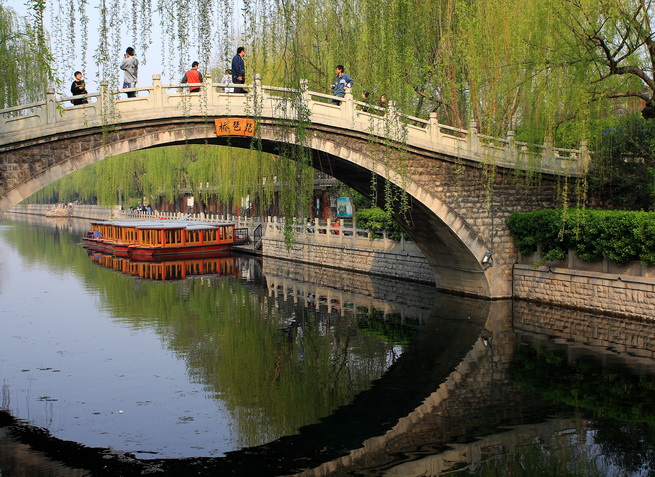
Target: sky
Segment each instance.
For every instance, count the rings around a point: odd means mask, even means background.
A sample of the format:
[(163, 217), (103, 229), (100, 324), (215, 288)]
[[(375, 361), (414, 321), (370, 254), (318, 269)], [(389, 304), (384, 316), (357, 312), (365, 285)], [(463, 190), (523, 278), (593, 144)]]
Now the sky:
[[(45, 13), (45, 27), (50, 35), (50, 46), (55, 55), (57, 75), (62, 84), (56, 88), (57, 93), (64, 96), (70, 95), (70, 85), (73, 80), (73, 73), (77, 70), (83, 71), (89, 93), (98, 91), (102, 74), (93, 57), (100, 40), (100, 21), (99, 0), (88, 0), (87, 13), (89, 19), (86, 64), (83, 60), (81, 36), (69, 37), (68, 19), (60, 13), (58, 3), (66, 4), (67, 0), (48, 0)], [(175, 48), (167, 48), (160, 23), (159, 14), (152, 16), (152, 28), (147, 32), (138, 32), (144, 38), (148, 33), (151, 41), (147, 51), (140, 51), (138, 44), (134, 44), (124, 26), (119, 37), (112, 39), (118, 49), (114, 65), (118, 76), (118, 80), (122, 86), (123, 74), (117, 70), (127, 47), (133, 45), (136, 49), (136, 56), (139, 60), (138, 85), (143, 86), (151, 85), (153, 74), (160, 74), (163, 83), (178, 83), (193, 61), (200, 60), (197, 48), (191, 48), (184, 53), (185, 58), (180, 59), (180, 52)], [(24, 0), (0, 0), (3, 5), (13, 9), (19, 16), (28, 16), (28, 9)], [(239, 24), (239, 14), (241, 7), (241, 0), (221, 0), (233, 4), (233, 25)], [(201, 65), (201, 69), (216, 66), (223, 68), (227, 66), (217, 53), (210, 61), (210, 65)], [(239, 26), (233, 26), (231, 36), (240, 36), (233, 31)], [(232, 50), (230, 43), (237, 43), (228, 41), (227, 49)], [(76, 28), (80, 27), (79, 19), (76, 19)], [(212, 18), (213, 24), (218, 23)]]

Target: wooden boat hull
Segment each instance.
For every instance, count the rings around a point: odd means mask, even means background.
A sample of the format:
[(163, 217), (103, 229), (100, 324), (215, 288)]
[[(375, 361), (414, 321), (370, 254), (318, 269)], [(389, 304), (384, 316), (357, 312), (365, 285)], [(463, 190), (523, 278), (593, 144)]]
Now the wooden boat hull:
[(221, 255), (230, 250), (232, 246), (231, 242), (226, 244), (221, 244), (201, 245), (178, 247), (153, 247), (133, 246), (129, 247), (128, 253), (130, 258), (134, 260), (158, 260), (170, 258), (185, 258), (208, 257), (216, 257)]

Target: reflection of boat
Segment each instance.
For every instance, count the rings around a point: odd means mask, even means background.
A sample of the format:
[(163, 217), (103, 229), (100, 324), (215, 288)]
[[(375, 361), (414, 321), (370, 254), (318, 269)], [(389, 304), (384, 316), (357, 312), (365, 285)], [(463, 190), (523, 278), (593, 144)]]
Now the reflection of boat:
[(144, 279), (157, 280), (176, 280), (203, 275), (236, 275), (235, 259), (229, 251), (221, 251), (223, 256), (212, 258), (201, 258), (181, 260), (153, 261), (135, 261), (128, 258), (123, 258), (108, 254), (90, 251), (90, 255), (94, 263), (123, 273)]
[(230, 249), (233, 245), (248, 242), (247, 229), (236, 229), (235, 224), (228, 222), (203, 223), (180, 220), (144, 220), (142, 221), (97, 221), (91, 223), (91, 229), (83, 239), (86, 247), (96, 251), (142, 260), (154, 260), (172, 257), (179, 258), (218, 256), (223, 251)]

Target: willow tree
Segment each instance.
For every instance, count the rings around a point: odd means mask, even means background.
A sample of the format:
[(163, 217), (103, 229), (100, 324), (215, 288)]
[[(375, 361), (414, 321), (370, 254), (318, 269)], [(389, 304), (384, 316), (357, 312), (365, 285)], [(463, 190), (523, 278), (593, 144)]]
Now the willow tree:
[(645, 106), (642, 113), (646, 119), (655, 119), (655, 21), (655, 5), (649, 0), (605, 0), (601, 1), (581, 0), (574, 0), (561, 3), (558, 10), (559, 18), (569, 34), (577, 41), (576, 47), (569, 50), (571, 62), (576, 61), (590, 70), (590, 91), (597, 99), (612, 98), (635, 98), (642, 101)]
[(0, 4), (0, 108), (4, 108), (43, 100), (46, 88), (52, 76), (50, 65), (51, 58), (47, 45), (46, 33), (43, 27), (42, 6), (35, 2), (30, 10), (32, 15), (31, 20), (17, 16), (13, 10)]
[[(611, 65), (620, 61), (633, 64), (648, 57), (650, 36), (644, 36), (652, 7), (638, 0), (603, 0), (596, 8), (591, 0), (552, 2), (548, 0), (524, 0), (519, 10), (514, 0), (343, 0), (335, 3), (316, 0), (243, 0), (238, 4), (233, 0), (207, 1), (199, 8), (178, 0), (140, 1), (98, 0), (100, 17), (99, 40), (94, 52), (100, 78), (118, 86), (117, 58), (127, 39), (144, 53), (154, 40), (166, 45), (161, 63), (179, 76), (188, 63), (186, 52), (196, 47), (202, 62), (223, 71), (238, 44), (247, 47), (247, 83), (259, 72), (265, 83), (297, 88), (301, 79), (307, 79), (311, 90), (329, 93), (335, 66), (342, 63), (355, 81), (355, 99), (366, 89), (374, 99), (383, 95), (393, 100), (401, 111), (425, 118), (434, 111), (441, 122), (465, 129), (473, 119), (482, 133), (502, 138), (509, 129), (515, 130), (521, 139), (537, 142), (551, 139), (560, 145), (575, 146), (588, 134), (589, 119), (602, 112), (591, 84), (612, 84), (622, 71)], [(275, 161), (277, 179), (285, 185), (284, 215), (295, 214), (311, 189), (308, 154), (304, 142), (308, 119), (302, 108), (296, 116), (288, 118), (288, 137), (294, 137), (294, 146), (279, 151), (287, 160)], [(85, 31), (91, 6), (85, 1), (55, 0), (64, 21), (54, 23), (56, 38), (75, 39), (82, 48), (88, 47), (90, 32)], [(599, 57), (589, 42), (594, 31), (604, 31), (608, 40), (600, 45), (617, 47), (604, 55), (614, 79), (598, 73), (590, 59)], [(640, 30), (618, 15), (628, 12), (641, 14)], [(153, 22), (159, 22), (163, 38), (150, 38)], [(643, 45), (626, 57), (627, 46), (636, 47), (640, 37)], [(290, 94), (291, 101), (301, 106), (300, 94)], [(262, 180), (264, 172), (250, 175), (253, 180)], [(651, 74), (648, 62), (641, 68), (645, 75)], [(627, 27), (630, 34), (620, 34), (620, 26)], [(599, 12), (600, 23), (591, 22)], [(245, 176), (234, 178), (240, 184)]]

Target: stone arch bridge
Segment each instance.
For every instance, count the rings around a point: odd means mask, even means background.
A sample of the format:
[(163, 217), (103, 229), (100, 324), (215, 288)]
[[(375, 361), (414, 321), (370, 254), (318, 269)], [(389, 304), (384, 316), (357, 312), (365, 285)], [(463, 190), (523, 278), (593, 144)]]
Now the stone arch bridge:
[(71, 98), (57, 98), (51, 89), (45, 101), (1, 110), (0, 129), (0, 215), (40, 189), (70, 173), (111, 156), (142, 149), (188, 143), (203, 143), (248, 148), (256, 136), (264, 151), (276, 153), (283, 148), (298, 145), (293, 121), (304, 118), (306, 137), (302, 145), (310, 152), (314, 168), (329, 174), (367, 196), (371, 196), (372, 174), (405, 190), (410, 198), (409, 220), (398, 221), (424, 253), (434, 271), (437, 288), (454, 292), (492, 298), (511, 297), (512, 266), (517, 254), (505, 223), (511, 212), (556, 206), (564, 183), (581, 175), (589, 155), (584, 143), (580, 150), (557, 149), (548, 144), (531, 148), (514, 140), (512, 131), (503, 139), (479, 135), (474, 124), (466, 131), (437, 123), (436, 113), (427, 120), (400, 114), (391, 102), (386, 110), (355, 101), (349, 92), (344, 98), (308, 91), (303, 81), (298, 89), (263, 86), (257, 76), (246, 94), (225, 93), (225, 85), (213, 83), (208, 76), (197, 94), (188, 92), (189, 84), (164, 85), (156, 74), (150, 86), (135, 88), (137, 97), (117, 99), (117, 93), (103, 86), (100, 93), (87, 95), (88, 104), (69, 106)]

